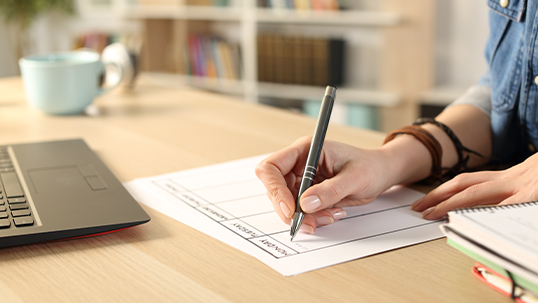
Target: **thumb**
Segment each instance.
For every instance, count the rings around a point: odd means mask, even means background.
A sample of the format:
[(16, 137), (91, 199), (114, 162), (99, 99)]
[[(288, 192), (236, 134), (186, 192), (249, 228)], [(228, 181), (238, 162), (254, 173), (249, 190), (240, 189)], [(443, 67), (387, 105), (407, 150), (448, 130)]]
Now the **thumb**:
[(339, 202), (351, 194), (355, 189), (353, 185), (357, 182), (357, 180), (348, 175), (340, 173), (334, 177), (323, 181), (307, 189), (303, 194), (300, 202), (302, 210), (307, 213), (312, 213), (322, 209), (331, 208), (335, 204)]

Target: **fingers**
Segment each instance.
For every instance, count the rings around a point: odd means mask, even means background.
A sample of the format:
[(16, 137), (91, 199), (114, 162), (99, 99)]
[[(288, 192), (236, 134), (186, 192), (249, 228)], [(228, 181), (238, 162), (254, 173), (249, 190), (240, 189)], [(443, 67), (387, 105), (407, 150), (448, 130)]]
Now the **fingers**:
[[(290, 190), (287, 185), (287, 182), (280, 169), (275, 165), (265, 161), (258, 164), (255, 171), (258, 177), (267, 189), (267, 195), (271, 201), (276, 212), (283, 221), (289, 224), (291, 218), (293, 214), (294, 206), (294, 198)], [(287, 180), (291, 179), (289, 176)]]
[[(352, 172), (354, 169), (346, 166), (342, 171), (330, 179), (326, 179), (320, 183), (313, 186), (306, 190), (301, 197), (301, 201), (300, 201), (302, 210), (307, 213), (313, 213), (326, 208), (332, 208), (337, 203), (341, 202), (352, 193), (361, 190), (357, 190), (358, 179), (353, 176)], [(355, 205), (360, 204), (360, 201), (356, 201)], [(368, 200), (363, 203), (369, 202)]]
[(301, 225), (300, 230), (302, 232), (311, 234), (315, 231), (317, 227), (329, 225), (338, 221), (343, 218), (347, 215), (345, 211), (341, 208), (337, 207), (338, 208), (333, 208), (325, 209), (315, 213), (306, 214)]
[(416, 211), (423, 211), (432, 207), (443, 201), (447, 200), (456, 194), (464, 190), (473, 185), (479, 184), (492, 178), (491, 177), (489, 172), (480, 173), (471, 173), (461, 174), (441, 185), (433, 190), (421, 199), (414, 202), (411, 206), (412, 209)]
[(441, 219), (451, 210), (464, 207), (471, 207), (479, 205), (485, 205), (496, 204), (504, 200), (510, 196), (511, 190), (508, 184), (501, 179), (497, 179), (495, 172), (484, 172), (480, 173), (463, 174), (444, 184), (429, 194), (412, 206), (414, 210), (421, 211), (425, 219), (434, 220)]
[[(348, 165), (346, 150), (351, 148), (339, 145), (340, 154), (327, 163), (327, 147), (321, 156), (319, 162), (321, 167), (317, 182), (322, 182), (308, 189), (305, 193), (311, 192), (310, 197), (303, 201), (301, 206), (307, 213), (303, 221), (302, 230), (307, 233), (314, 232), (317, 226), (321, 226), (331, 224), (343, 218), (346, 214), (340, 207), (334, 207), (334, 204), (343, 201), (352, 200), (347, 197), (352, 190), (357, 188), (356, 184), (357, 179)], [(269, 156), (257, 165), (255, 171), (257, 176), (267, 189), (267, 194), (277, 214), (285, 223), (290, 224), (295, 212), (295, 198), (297, 194), (298, 188), (305, 165), (311, 138), (306, 137), (298, 140), (290, 146)], [(330, 140), (325, 145), (330, 148)]]
[(256, 166), (255, 171), (256, 175), (263, 183), (267, 190), (267, 195), (271, 201), (276, 212), (283, 221), (289, 224), (295, 209), (295, 199), (293, 190), (296, 182), (297, 177), (293, 170), (300, 165), (305, 166), (301, 161), (301, 156), (305, 151), (305, 145), (308, 149), (307, 138), (301, 138), (290, 146), (271, 155), (262, 161)]
[(528, 199), (523, 198), (523, 199), (516, 195), (512, 196), (511, 196), (503, 200), (499, 205), (503, 205), (519, 203), (524, 202), (530, 201), (532, 200)]

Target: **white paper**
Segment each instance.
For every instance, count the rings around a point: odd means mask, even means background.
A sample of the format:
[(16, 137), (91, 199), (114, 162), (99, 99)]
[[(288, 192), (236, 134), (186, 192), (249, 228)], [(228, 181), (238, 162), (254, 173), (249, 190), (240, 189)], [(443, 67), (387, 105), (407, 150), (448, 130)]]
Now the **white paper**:
[(314, 235), (300, 233), (290, 243), (289, 226), (280, 220), (266, 194), (266, 189), (254, 174), (254, 167), (266, 156), (259, 156), (205, 167), (131, 181), (124, 185), (138, 201), (255, 257), (285, 276), (293, 275), (410, 245), (442, 237), (438, 221), (429, 221), (422, 218), (421, 214), (411, 210), (409, 205), (425, 194), (403, 187), (394, 187), (367, 205), (344, 208), (348, 216), (333, 224), (317, 228)]

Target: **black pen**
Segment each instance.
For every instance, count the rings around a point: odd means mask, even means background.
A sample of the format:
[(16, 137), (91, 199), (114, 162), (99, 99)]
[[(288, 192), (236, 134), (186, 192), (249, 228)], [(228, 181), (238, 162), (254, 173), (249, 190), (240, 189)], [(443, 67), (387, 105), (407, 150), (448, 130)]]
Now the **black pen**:
[(322, 149), (326, 132), (327, 130), (336, 94), (336, 87), (332, 86), (327, 86), (322, 102), (313, 138), (312, 139), (306, 163), (296, 200), (296, 205), (294, 217), (291, 222), (291, 228), (290, 233), (292, 242), (301, 225), (304, 218), (304, 213), (301, 208), (300, 203), (300, 199), (305, 190), (309, 188), (313, 183), (316, 173), (318, 162)]

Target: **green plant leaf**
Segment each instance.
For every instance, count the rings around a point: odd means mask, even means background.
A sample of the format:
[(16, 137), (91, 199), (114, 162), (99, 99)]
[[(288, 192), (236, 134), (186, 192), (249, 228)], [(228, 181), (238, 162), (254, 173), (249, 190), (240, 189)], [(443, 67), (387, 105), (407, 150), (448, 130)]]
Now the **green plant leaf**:
[(61, 12), (67, 14), (74, 14), (74, 7), (73, 0), (0, 0), (0, 14), (4, 15), (8, 22), (19, 22), (23, 28), (28, 28), (38, 15), (46, 12), (55, 11)]

